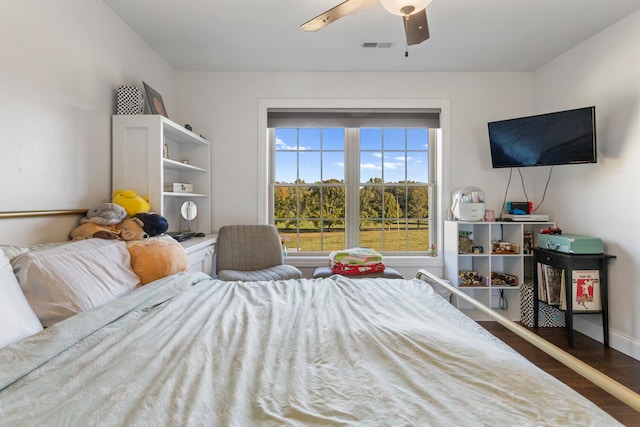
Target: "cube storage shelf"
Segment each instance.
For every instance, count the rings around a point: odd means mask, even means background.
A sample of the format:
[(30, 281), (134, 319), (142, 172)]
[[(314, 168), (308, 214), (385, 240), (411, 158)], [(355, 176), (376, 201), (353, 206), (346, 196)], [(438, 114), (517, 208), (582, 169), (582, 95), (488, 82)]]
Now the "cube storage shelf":
[[(532, 283), (534, 274), (533, 248), (537, 246), (537, 237), (540, 230), (555, 226), (555, 222), (487, 222), (445, 221), (444, 236), (444, 265), (445, 278), (469, 295), (491, 308), (504, 310), (504, 315), (513, 320), (520, 320), (520, 307), (519, 296), (520, 286), (524, 283)], [(476, 320), (489, 319), (479, 313), (466, 303), (454, 297), (452, 303)]]

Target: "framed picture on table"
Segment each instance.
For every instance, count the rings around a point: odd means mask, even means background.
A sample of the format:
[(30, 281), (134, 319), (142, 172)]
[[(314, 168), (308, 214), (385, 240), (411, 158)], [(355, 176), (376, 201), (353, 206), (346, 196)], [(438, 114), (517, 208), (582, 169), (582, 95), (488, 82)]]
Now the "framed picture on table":
[(599, 270), (574, 270), (572, 273), (572, 300), (573, 305), (572, 308), (573, 312), (578, 312), (601, 311), (602, 307), (600, 285)]
[(168, 119), (168, 115), (166, 109), (163, 102), (162, 96), (145, 82), (143, 82), (147, 100), (151, 114), (158, 114), (162, 115)]

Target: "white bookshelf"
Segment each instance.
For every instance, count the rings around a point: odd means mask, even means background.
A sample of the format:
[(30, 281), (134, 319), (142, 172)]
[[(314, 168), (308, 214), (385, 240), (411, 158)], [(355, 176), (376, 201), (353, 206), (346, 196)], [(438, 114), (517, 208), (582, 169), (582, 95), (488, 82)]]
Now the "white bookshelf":
[[(210, 212), (211, 194), (210, 171), (210, 146), (209, 141), (160, 115), (114, 115), (113, 119), (112, 174), (112, 191), (132, 189), (142, 196), (148, 197), (153, 212), (159, 213), (169, 221), (169, 231), (180, 231), (185, 229), (186, 225), (180, 214), (180, 208), (183, 202), (189, 200), (197, 204), (198, 216), (191, 224), (191, 230), (207, 234), (211, 233), (211, 216)], [(186, 183), (193, 185), (193, 191), (189, 193), (165, 191), (165, 184)]]

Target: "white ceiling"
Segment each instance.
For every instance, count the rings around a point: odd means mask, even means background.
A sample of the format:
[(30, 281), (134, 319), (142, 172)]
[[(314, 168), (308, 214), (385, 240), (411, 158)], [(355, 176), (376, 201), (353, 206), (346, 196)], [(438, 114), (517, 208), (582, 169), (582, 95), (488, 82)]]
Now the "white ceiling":
[[(640, 0), (434, 0), (427, 9), (431, 38), (422, 44), (409, 47), (409, 58), (404, 57), (405, 48), (402, 18), (388, 13), (381, 7), (348, 16), (315, 33), (304, 32), (299, 28), (302, 23), (338, 4), (338, 0), (102, 0), (176, 70), (202, 71), (206, 70), (221, 71), (528, 71), (533, 70), (615, 22), (640, 9)], [(362, 42), (393, 42), (393, 48), (361, 48)]]

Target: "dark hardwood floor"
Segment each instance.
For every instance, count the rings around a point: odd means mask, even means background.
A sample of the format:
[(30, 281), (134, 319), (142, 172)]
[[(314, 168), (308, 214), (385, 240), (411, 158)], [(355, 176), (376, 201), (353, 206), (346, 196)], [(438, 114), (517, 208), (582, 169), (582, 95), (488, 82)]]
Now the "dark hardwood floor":
[[(534, 346), (501, 325), (496, 321), (477, 322), (542, 369), (565, 383), (596, 404), (626, 426), (633, 427), (640, 426), (640, 413), (612, 396)], [(632, 358), (611, 348), (607, 349), (600, 343), (578, 332), (574, 332), (574, 347), (569, 349), (567, 341), (567, 333), (565, 328), (530, 328), (530, 330), (584, 362), (597, 369), (635, 392), (640, 393), (640, 361)]]

